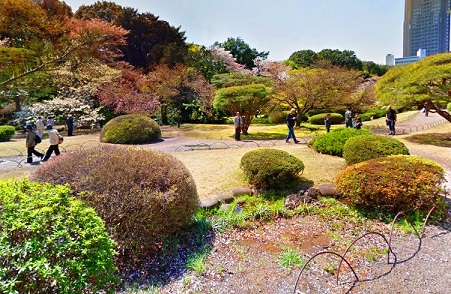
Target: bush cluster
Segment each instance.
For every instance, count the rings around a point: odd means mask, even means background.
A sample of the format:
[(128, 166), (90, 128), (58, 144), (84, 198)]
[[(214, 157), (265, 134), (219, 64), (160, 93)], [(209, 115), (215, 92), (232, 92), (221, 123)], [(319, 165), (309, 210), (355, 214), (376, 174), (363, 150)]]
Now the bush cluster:
[[(326, 115), (326, 113), (320, 113), (322, 114), (317, 114), (309, 117), (309, 123), (316, 125), (324, 125), (324, 119)], [(330, 113), (331, 115), (331, 123), (334, 124), (339, 124), (344, 123), (344, 116), (338, 113)]]
[(134, 114), (130, 114), (117, 117), (109, 121), (102, 129), (100, 136), (100, 140), (101, 142), (117, 144), (140, 144), (149, 143), (161, 139), (161, 131), (157, 122), (147, 116)]
[(447, 110), (450, 111), (451, 111), (451, 103), (450, 101), (447, 105)]
[(304, 165), (301, 160), (285, 151), (276, 149), (262, 148), (264, 149), (255, 149), (243, 155), (240, 165), (248, 182), (257, 188), (269, 190), (272, 189), (282, 189), (291, 187), (299, 182), (302, 173), (304, 169)]
[(275, 110), (275, 111), (270, 112), (268, 116), (268, 119), (270, 123), (278, 124), (282, 124), (286, 123), (286, 119), (287, 113), (284, 112), (279, 110)]
[(341, 194), (357, 206), (369, 209), (376, 209), (396, 213), (401, 211), (408, 212), (416, 210), (427, 212), (436, 204), (438, 215), (443, 216), (445, 211), (442, 185), (445, 181), (443, 168), (438, 164), (430, 160), (416, 156), (402, 155), (392, 155), (386, 157), (376, 158), (349, 166), (338, 176), (336, 185)]
[(368, 121), (372, 119), (372, 118), (375, 119), (383, 117), (385, 117), (387, 110), (385, 109), (378, 109), (376, 110), (371, 110), (361, 114), (359, 114), (359, 118), (360, 117), (362, 121)]
[(317, 152), (324, 154), (328, 154), (341, 157), (343, 154), (343, 149), (345, 144), (349, 138), (360, 136), (368, 136), (372, 134), (369, 131), (365, 129), (358, 130), (353, 128), (340, 128), (332, 130), (331, 132), (315, 137), (307, 144)]
[(10, 140), (15, 133), (15, 129), (14, 126), (4, 125), (6, 126), (0, 126), (0, 142), (3, 142), (10, 141)]
[(132, 256), (138, 259), (154, 250), (158, 243), (189, 224), (199, 201), (196, 186), (190, 173), (179, 160), (168, 154), (144, 148), (113, 145), (103, 145), (96, 148), (76, 152), (59, 156), (38, 168), (32, 176), (35, 180), (61, 184), (68, 183), (79, 198), (91, 205), (103, 219), (112, 237), (118, 244), (119, 251), (124, 258)]
[(93, 209), (88, 207), (81, 201), (77, 200), (70, 196), (70, 189), (66, 186), (55, 186), (40, 183), (24, 181), (1, 181), (0, 186), (0, 201), (1, 205), (0, 222), (0, 289), (0, 293), (83, 293), (112, 292), (118, 281), (114, 273), (116, 269), (114, 263), (114, 243), (107, 234), (103, 222), (97, 215)]
[(383, 136), (373, 135), (367, 136), (361, 136), (350, 138), (348, 139), (343, 148), (343, 157), (348, 165), (353, 164), (371, 159), (376, 158), (392, 155), (402, 154), (403, 155), (409, 155), (409, 151), (407, 147), (401, 142), (395, 138)]

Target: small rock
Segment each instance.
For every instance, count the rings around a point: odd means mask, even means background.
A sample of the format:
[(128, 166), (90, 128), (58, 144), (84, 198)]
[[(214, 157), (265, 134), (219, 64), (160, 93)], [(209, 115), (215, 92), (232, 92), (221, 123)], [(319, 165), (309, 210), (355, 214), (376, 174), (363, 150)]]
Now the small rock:
[(250, 188), (236, 188), (232, 190), (232, 194), (234, 198), (235, 197), (245, 195), (252, 195), (253, 193), (252, 189)]
[(220, 202), (226, 203), (230, 203), (233, 202), (234, 198), (232, 195), (222, 194), (223, 195), (218, 195), (217, 198)]
[(219, 203), (218, 199), (214, 198), (210, 198), (208, 199), (201, 199), (200, 201), (200, 205), (198, 205), (202, 208), (210, 208), (215, 207)]
[(340, 196), (340, 194), (336, 188), (335, 184), (327, 183), (329, 184), (322, 184), (318, 185), (317, 189), (321, 192), (322, 195), (327, 196)]

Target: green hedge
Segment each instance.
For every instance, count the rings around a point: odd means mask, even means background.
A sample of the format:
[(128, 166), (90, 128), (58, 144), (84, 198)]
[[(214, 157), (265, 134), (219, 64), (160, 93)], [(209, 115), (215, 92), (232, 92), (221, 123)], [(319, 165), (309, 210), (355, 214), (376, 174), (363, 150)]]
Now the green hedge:
[(157, 122), (147, 116), (134, 114), (128, 114), (130, 115), (125, 115), (114, 118), (107, 123), (102, 129), (100, 136), (100, 141), (105, 143), (122, 144), (141, 144), (153, 142), (161, 139), (161, 131)]
[(341, 157), (343, 154), (343, 149), (345, 144), (349, 138), (365, 135), (365, 136), (372, 135), (369, 131), (365, 129), (358, 130), (353, 128), (340, 128), (332, 130), (331, 132), (315, 137), (307, 144), (317, 152), (324, 154), (328, 154)]
[(283, 150), (263, 148), (250, 151), (243, 155), (240, 165), (249, 183), (256, 186), (258, 188), (269, 190), (270, 189), (280, 189), (289, 188), (298, 183), (301, 175), (304, 169), (304, 165), (302, 161), (296, 157)]
[[(326, 113), (320, 113), (322, 114), (317, 114), (309, 117), (308, 122), (315, 125), (324, 125), (324, 119), (326, 115)], [(338, 113), (330, 113), (331, 115), (331, 123), (334, 124), (340, 124), (344, 123), (344, 116)]]
[(15, 129), (14, 126), (11, 126), (8, 125), (4, 126), (0, 126), (0, 142), (3, 142), (10, 141), (12, 137), (15, 133)]
[(368, 136), (361, 136), (350, 138), (348, 139), (343, 148), (343, 157), (348, 165), (354, 164), (360, 162), (375, 158), (384, 157), (384, 156), (401, 154), (405, 155), (409, 155), (409, 150), (403, 143), (396, 139), (391, 137), (382, 136), (374, 135)]
[(66, 186), (55, 186), (40, 183), (24, 181), (20, 182), (8, 181), (0, 181), (0, 188), (0, 289), (0, 293), (95, 293), (105, 291), (112, 293), (119, 279), (114, 274), (116, 269), (113, 260), (115, 244), (109, 237), (105, 229), (103, 221), (99, 218), (93, 209), (88, 207), (82, 202), (70, 197), (70, 189)]
[(450, 101), (447, 105), (447, 110), (450, 111), (451, 111), (451, 103)]

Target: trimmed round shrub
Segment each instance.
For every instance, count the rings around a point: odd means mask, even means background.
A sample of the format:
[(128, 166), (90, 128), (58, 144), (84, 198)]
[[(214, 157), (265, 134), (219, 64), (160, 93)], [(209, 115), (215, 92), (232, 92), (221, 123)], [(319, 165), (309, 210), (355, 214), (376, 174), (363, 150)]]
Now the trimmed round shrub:
[(161, 131), (157, 122), (147, 116), (134, 114), (130, 114), (117, 117), (109, 121), (102, 129), (100, 136), (100, 140), (101, 142), (117, 144), (140, 144), (149, 143), (161, 139)]
[(4, 126), (0, 126), (0, 142), (3, 142), (10, 141), (10, 140), (15, 133), (15, 129), (14, 126), (11, 126), (8, 125)]
[[(326, 113), (320, 113), (322, 114), (317, 114), (309, 117), (308, 122), (315, 125), (324, 125), (324, 119), (326, 115)], [(338, 113), (330, 113), (331, 115), (331, 124), (339, 124), (344, 123), (344, 116)]]
[(116, 268), (114, 264), (114, 242), (108, 235), (103, 222), (93, 209), (88, 207), (81, 201), (70, 196), (70, 188), (66, 186), (55, 186), (40, 183), (24, 181), (0, 181), (0, 262), (0, 293), (89, 293), (108, 292), (112, 293), (119, 280), (114, 274)]
[(392, 155), (385, 157), (377, 158), (351, 165), (344, 169), (337, 179), (336, 185), (341, 194), (357, 206), (367, 209), (376, 209), (396, 213), (401, 211), (408, 212), (416, 210), (427, 212), (436, 204), (438, 215), (443, 216), (445, 211), (445, 206), (443, 196), (444, 191), (442, 185), (445, 180), (445, 173), (442, 167), (434, 161), (416, 156), (400, 155)]
[(371, 159), (376, 158), (392, 155), (409, 155), (409, 151), (407, 147), (403, 143), (396, 139), (391, 137), (372, 135), (368, 136), (361, 136), (350, 138), (348, 139), (343, 148), (343, 157), (348, 165), (353, 164)]
[(312, 147), (316, 152), (324, 154), (328, 154), (342, 157), (343, 153), (343, 148), (348, 139), (353, 137), (362, 136), (368, 136), (372, 133), (365, 129), (343, 128), (339, 128), (337, 129), (331, 130), (331, 132), (318, 136), (314, 138), (308, 142), (308, 146)]
[(265, 149), (255, 149), (243, 155), (240, 165), (248, 182), (258, 188), (265, 189), (282, 189), (291, 187), (300, 181), (300, 177), (304, 169), (304, 165), (301, 160), (285, 151), (276, 149)]
[(65, 154), (57, 157), (36, 170), (32, 176), (35, 180), (61, 184), (68, 183), (79, 198), (91, 205), (104, 220), (111, 235), (118, 244), (118, 250), (124, 258), (132, 257), (137, 259), (144, 256), (153, 250), (166, 238), (179, 231), (190, 222), (199, 202), (196, 186), (190, 173), (180, 161), (171, 155), (149, 149), (131, 146), (109, 145), (103, 145), (96, 148)]

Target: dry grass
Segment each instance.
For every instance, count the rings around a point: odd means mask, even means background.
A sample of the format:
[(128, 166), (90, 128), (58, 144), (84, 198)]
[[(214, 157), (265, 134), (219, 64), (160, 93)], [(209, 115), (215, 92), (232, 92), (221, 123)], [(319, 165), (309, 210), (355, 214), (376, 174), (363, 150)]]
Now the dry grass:
[[(245, 186), (246, 184), (239, 166), (241, 158), (245, 153), (251, 150), (251, 148), (237, 148), (235, 149), (209, 150), (174, 152), (170, 153), (184, 163), (194, 177), (199, 194), (201, 198), (215, 196), (219, 194), (229, 194), (232, 188)], [(304, 177), (315, 184), (333, 182), (340, 171), (346, 166), (342, 158), (318, 154), (304, 145), (295, 145), (291, 144), (275, 147), (296, 156), (302, 160), (305, 166)], [(209, 138), (218, 138), (222, 136), (224, 140), (233, 140), (233, 125), (183, 125), (180, 129), (169, 127), (163, 127), (163, 135), (168, 134), (180, 135), (204, 139)], [(98, 134), (80, 135), (66, 138), (60, 149), (66, 151), (72, 151), (96, 146), (100, 143)], [(25, 155), (25, 138), (0, 143), (0, 157), (16, 156), (21, 152)], [(29, 175), (37, 166), (25, 165), (21, 168), (2, 168), (0, 163), (0, 178), (18, 178)], [(250, 132), (264, 134), (264, 133), (284, 135), (286, 131), (285, 125), (271, 126), (258, 126), (251, 126)], [(442, 133), (449, 132), (450, 124), (444, 124), (417, 133)], [(48, 146), (48, 140), (44, 140), (37, 149), (44, 151)], [(406, 118), (415, 114), (415, 111), (402, 114)], [(385, 120), (380, 119), (366, 123), (377, 124)], [(296, 133), (299, 137), (302, 133), (299, 128)], [(437, 148), (439, 153), (443, 153), (443, 148)], [(406, 136), (396, 136), (401, 140)]]
[[(242, 187), (246, 185), (243, 175), (239, 167), (241, 158), (244, 154), (253, 149), (249, 148), (203, 151), (175, 152), (171, 154), (184, 163), (194, 177), (200, 198), (207, 198), (221, 194), (230, 194), (233, 188)], [(333, 183), (340, 170), (345, 167), (344, 159), (327, 155), (318, 154), (311, 149), (304, 145), (291, 145), (276, 148), (286, 151), (302, 160), (305, 166), (303, 177), (316, 184), (325, 183)]]

